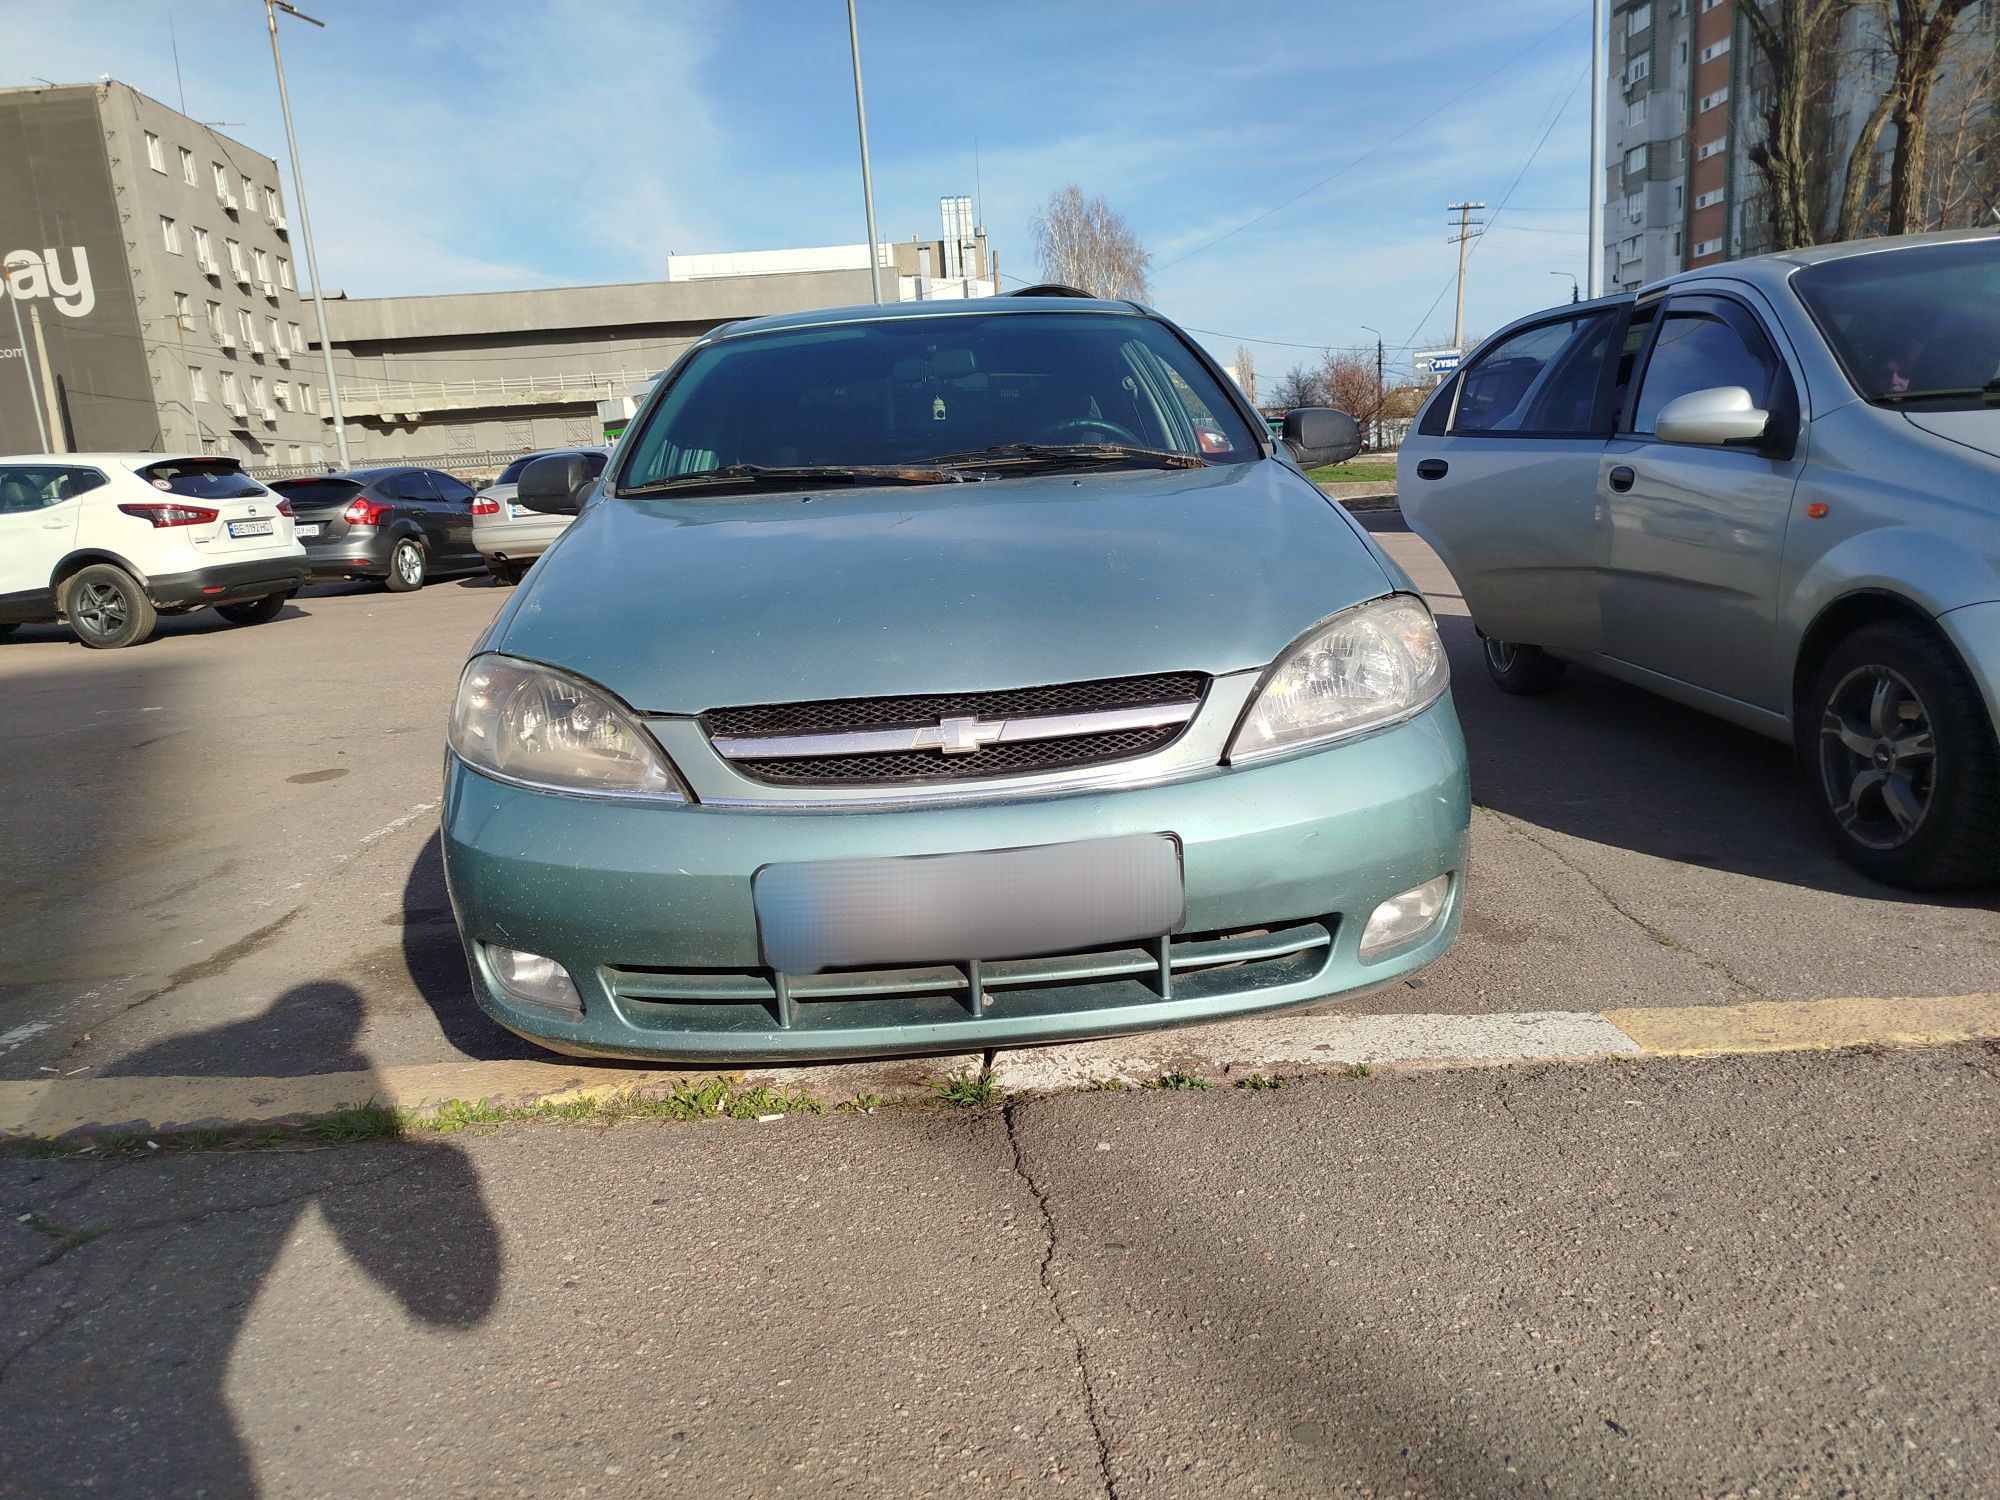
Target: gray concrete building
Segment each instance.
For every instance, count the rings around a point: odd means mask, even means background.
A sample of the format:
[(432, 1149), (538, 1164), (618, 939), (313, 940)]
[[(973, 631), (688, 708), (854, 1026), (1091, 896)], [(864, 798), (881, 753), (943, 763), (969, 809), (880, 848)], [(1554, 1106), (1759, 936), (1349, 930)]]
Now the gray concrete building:
[(0, 317), (0, 451), (171, 449), (231, 453), (254, 465), (322, 463), (331, 446), (313, 354), (308, 350), (289, 225), (275, 161), (119, 82), (0, 89), (0, 259), (9, 307)]

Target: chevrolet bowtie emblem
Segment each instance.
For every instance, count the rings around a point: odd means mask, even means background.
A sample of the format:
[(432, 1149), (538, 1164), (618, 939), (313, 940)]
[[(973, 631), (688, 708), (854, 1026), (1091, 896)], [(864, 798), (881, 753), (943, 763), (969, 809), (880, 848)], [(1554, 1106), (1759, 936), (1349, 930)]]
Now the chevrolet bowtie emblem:
[(923, 728), (916, 733), (915, 749), (937, 748), (947, 755), (971, 754), (1000, 739), (1005, 725), (1000, 721), (986, 721), (973, 717), (946, 717), (936, 726)]

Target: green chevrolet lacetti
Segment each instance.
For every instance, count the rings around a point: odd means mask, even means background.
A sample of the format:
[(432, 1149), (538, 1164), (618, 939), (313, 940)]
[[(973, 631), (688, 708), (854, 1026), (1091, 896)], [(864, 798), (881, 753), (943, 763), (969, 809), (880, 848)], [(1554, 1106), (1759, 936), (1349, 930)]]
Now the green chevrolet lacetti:
[(1434, 621), (1409, 579), (1300, 469), (1354, 452), (1353, 421), (1330, 410), (1293, 411), (1280, 441), (1195, 343), (1142, 306), (1039, 294), (813, 312), (732, 324), (700, 339), (658, 384), (600, 479), (572, 455), (541, 460), (520, 477), (520, 502), (579, 517), (533, 568), (467, 662), (451, 717), (442, 828), (445, 868), (479, 1003), (503, 1026), (563, 1053), (723, 1062), (978, 1049), (1199, 1021), (1378, 987), (1439, 957), (1458, 931), (1469, 809), (1466, 759)]

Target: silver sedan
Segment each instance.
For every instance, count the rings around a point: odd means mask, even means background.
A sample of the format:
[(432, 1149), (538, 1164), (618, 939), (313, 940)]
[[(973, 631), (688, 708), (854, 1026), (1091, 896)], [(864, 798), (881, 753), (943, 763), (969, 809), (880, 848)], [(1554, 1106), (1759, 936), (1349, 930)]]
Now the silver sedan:
[(2000, 883), (2000, 326), (2000, 237), (1983, 230), (1823, 246), (1693, 270), (1628, 296), (1552, 309), (1501, 330), (1431, 396), (1399, 454), (1403, 513), (1450, 567), (1484, 642), (1488, 672), (1509, 693), (1549, 692), (1577, 662), (1795, 745), (1821, 818), (1842, 855), (1873, 877), (1902, 887), (1945, 888)]
[(593, 477), (603, 471), (609, 450), (603, 447), (570, 448), (526, 453), (509, 464), (493, 485), (480, 493), (473, 505), (472, 539), (493, 577), (506, 584), (517, 584), (528, 568), (570, 523), (573, 516), (538, 512), (518, 503), (518, 476), (529, 464), (540, 458), (576, 454), (584, 458)]

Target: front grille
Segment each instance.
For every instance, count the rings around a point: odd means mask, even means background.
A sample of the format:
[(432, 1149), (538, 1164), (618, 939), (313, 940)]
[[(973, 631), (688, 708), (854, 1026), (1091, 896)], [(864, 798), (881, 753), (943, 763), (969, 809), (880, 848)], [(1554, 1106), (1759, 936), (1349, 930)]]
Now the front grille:
[(936, 751), (924, 750), (865, 755), (738, 760), (731, 763), (752, 779), (788, 785), (907, 784), (1035, 774), (1132, 758), (1164, 747), (1184, 730), (1181, 724), (1092, 735), (991, 745), (971, 753), (947, 757)]
[(1182, 934), (1137, 945), (1122, 945), (1046, 957), (874, 970), (840, 970), (807, 977), (781, 975), (769, 969), (684, 969), (616, 966), (601, 970), (622, 1019), (642, 1030), (754, 1033), (772, 1028), (835, 1032), (983, 1020), (999, 1023), (1173, 1001), (1237, 999), (1315, 978), (1331, 963), (1337, 916), (1273, 927)]
[(1172, 707), (1199, 703), (1209, 680), (1200, 673), (1172, 673), (994, 692), (825, 701), (714, 710), (703, 718), (708, 732), (743, 776), (766, 783), (797, 786), (909, 785), (1028, 775), (1106, 764), (1151, 754), (1171, 744), (1192, 720), (1192, 712), (1172, 723), (1137, 725), (1111, 723), (1087, 732), (1005, 740), (953, 755), (936, 748), (901, 747), (848, 752), (835, 745), (817, 754), (797, 754), (797, 747), (768, 746), (778, 754), (762, 755), (752, 741), (775, 736), (837, 736), (921, 729), (957, 718), (989, 724)]
[(1209, 680), (1201, 673), (1170, 673), (991, 692), (834, 700), (716, 709), (703, 717), (711, 736), (745, 736), (853, 731), (926, 725), (947, 717), (997, 718), (1095, 712), (1199, 700)]

